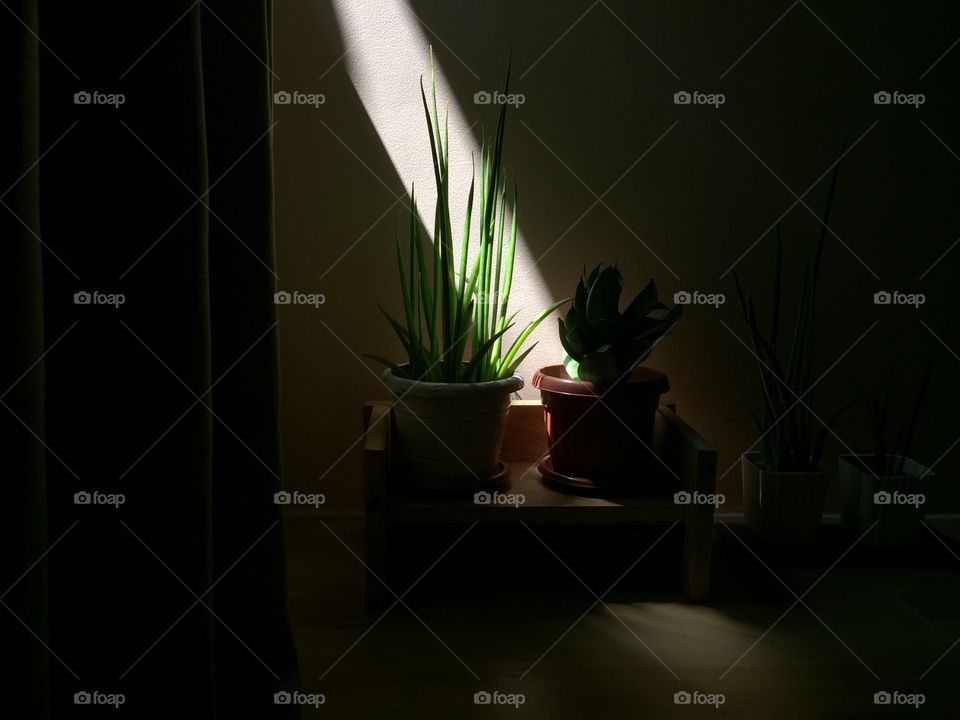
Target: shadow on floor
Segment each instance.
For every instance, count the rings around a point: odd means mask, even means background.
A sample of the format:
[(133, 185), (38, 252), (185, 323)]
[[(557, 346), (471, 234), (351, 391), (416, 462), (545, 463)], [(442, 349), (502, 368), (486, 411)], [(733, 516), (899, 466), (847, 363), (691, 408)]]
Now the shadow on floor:
[[(361, 519), (288, 519), (292, 616), (301, 659), (303, 691), (324, 693), (325, 701), (315, 716), (351, 718), (562, 718), (685, 717), (709, 711), (711, 718), (805, 718), (948, 717), (953, 703), (953, 681), (960, 667), (960, 651), (951, 651), (960, 634), (960, 562), (932, 534), (916, 549), (894, 553), (856, 548), (844, 556), (852, 541), (838, 528), (826, 528), (820, 543), (800, 554), (756, 546), (741, 527), (716, 526), (711, 600), (707, 605), (685, 604), (680, 593), (678, 529), (648, 528), (634, 532), (537, 528), (452, 528), (407, 533), (391, 547), (399, 568), (386, 582), (401, 599), (390, 609), (366, 610)], [(874, 704), (876, 692), (889, 692), (896, 703), (923, 698), (923, 706)], [(676, 704), (675, 693), (690, 693), (692, 704), (714, 702), (709, 708)], [(488, 692), (503, 704), (476, 705), (477, 692)]]

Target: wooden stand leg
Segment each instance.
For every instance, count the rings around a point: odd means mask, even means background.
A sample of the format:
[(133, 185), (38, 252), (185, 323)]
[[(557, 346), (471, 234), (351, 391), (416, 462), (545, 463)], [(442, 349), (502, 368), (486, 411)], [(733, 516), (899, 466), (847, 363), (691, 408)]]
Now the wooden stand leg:
[(386, 609), (389, 600), (392, 596), (383, 583), (389, 582), (388, 573), (386, 529), (380, 517), (371, 517), (368, 513), (365, 523), (365, 559), (368, 569), (366, 573), (366, 601), (368, 610)]
[(367, 608), (373, 610), (385, 607), (392, 596), (383, 583), (388, 581), (388, 544), (386, 515), (389, 463), (389, 440), (390, 408), (386, 403), (369, 403), (364, 406), (364, 477), (365, 523), (364, 527), (366, 575), (366, 594)]
[(709, 595), (709, 583), (713, 526), (713, 509), (690, 505), (686, 511), (683, 529), (683, 585), (686, 599), (691, 602), (705, 602)]

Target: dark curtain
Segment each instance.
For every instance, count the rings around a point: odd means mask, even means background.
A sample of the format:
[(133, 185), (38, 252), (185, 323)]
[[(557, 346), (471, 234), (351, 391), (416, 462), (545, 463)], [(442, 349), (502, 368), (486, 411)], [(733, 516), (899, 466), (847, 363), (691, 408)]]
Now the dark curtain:
[(102, 716), (106, 708), (77, 705), (75, 693), (124, 694), (120, 717), (289, 717), (296, 708), (274, 704), (274, 692), (296, 687), (296, 659), (287, 615), (282, 527), (273, 494), (279, 487), (278, 383), (272, 195), (269, 3), (264, 0), (166, 0), (162, 3), (5, 1), (0, 44), (13, 125), (2, 142), (0, 305), (5, 336), (0, 354), (2, 553), (0, 640), (4, 676), (0, 717), (25, 718)]

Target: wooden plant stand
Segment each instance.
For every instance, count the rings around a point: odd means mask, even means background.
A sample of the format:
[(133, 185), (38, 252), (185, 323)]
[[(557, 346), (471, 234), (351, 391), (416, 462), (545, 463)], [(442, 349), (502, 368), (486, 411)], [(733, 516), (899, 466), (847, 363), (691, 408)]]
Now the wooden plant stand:
[[(498, 524), (631, 526), (680, 522), (683, 530), (682, 571), (684, 596), (691, 602), (703, 602), (708, 598), (714, 506), (705, 504), (676, 504), (674, 492), (715, 494), (717, 452), (667, 405), (659, 407), (651, 449), (670, 470), (662, 469), (663, 485), (656, 493), (637, 497), (604, 497), (593, 493), (588, 496), (561, 489), (545, 481), (537, 470), (537, 463), (547, 450), (542, 407), (539, 400), (520, 400), (512, 403), (501, 456), (511, 469), (510, 478), (497, 492), (523, 494), (526, 500), (520, 507), (476, 504), (471, 497), (445, 497), (425, 493), (409, 486), (395, 469), (391, 449), (391, 402), (372, 401), (364, 404), (365, 541), (367, 566), (384, 581), (389, 577), (388, 551), (391, 535), (404, 527), (473, 523)], [(393, 599), (376, 578), (368, 577), (368, 604), (378, 606)]]

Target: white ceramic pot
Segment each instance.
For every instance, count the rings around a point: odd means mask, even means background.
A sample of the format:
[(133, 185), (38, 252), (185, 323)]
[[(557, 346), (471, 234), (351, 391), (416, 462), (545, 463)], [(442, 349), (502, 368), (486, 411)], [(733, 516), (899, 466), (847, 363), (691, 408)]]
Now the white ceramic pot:
[(925, 516), (925, 504), (931, 493), (934, 476), (926, 467), (909, 458), (904, 459), (903, 475), (875, 475), (864, 462), (869, 455), (840, 455), (839, 460), (839, 475), (841, 498), (841, 520), (844, 526), (857, 533), (858, 537), (869, 530), (860, 543), (870, 546), (909, 546), (917, 544), (921, 530), (921, 523)]
[(818, 472), (771, 472), (758, 467), (759, 453), (747, 453), (742, 458), (742, 481), (745, 523), (749, 529), (762, 539), (771, 542), (811, 542), (816, 539), (820, 527), (825, 497), (826, 474), (822, 466)]
[(454, 492), (468, 492), (497, 485), (506, 478), (506, 470), (499, 457), (512, 395), (523, 387), (523, 378), (517, 374), (502, 380), (478, 383), (440, 383), (416, 381), (397, 376), (388, 369), (383, 374), (383, 379), (397, 401), (394, 408), (395, 427), (400, 459), (412, 483), (435, 490)]

